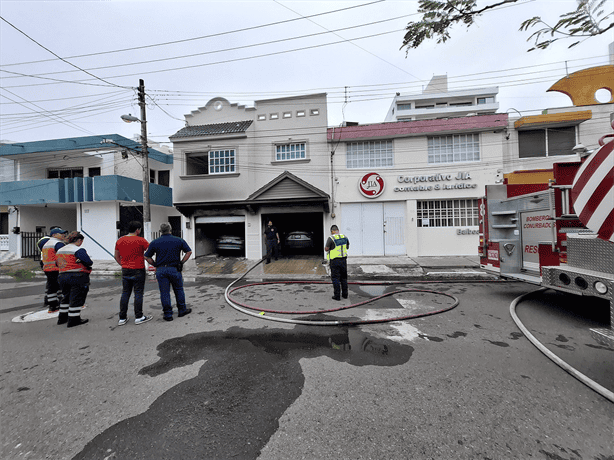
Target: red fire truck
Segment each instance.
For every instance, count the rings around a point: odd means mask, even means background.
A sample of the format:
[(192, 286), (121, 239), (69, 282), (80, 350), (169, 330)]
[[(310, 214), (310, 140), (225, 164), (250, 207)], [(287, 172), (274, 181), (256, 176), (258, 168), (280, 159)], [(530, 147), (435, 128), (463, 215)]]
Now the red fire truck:
[[(610, 328), (591, 329), (592, 335), (598, 342), (614, 347), (614, 140), (609, 140), (614, 134), (608, 134), (599, 140), (600, 148), (576, 162), (554, 163), (552, 170), (513, 173), (500, 185), (486, 186), (486, 195), (480, 202), (480, 237), (479, 254), (482, 268), (503, 278), (519, 280), (578, 295), (599, 297), (610, 300)], [(552, 177), (547, 183), (522, 183), (522, 180), (508, 180), (515, 175), (540, 175), (546, 172)]]

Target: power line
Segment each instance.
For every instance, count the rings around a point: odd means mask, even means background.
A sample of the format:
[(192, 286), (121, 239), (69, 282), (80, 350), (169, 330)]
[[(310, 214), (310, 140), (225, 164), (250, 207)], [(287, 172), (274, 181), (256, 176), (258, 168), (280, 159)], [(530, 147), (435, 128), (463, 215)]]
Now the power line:
[(62, 61), (94, 78), (107, 84), (116, 87), (125, 89), (127, 87), (122, 87), (98, 77), (83, 69), (71, 63), (58, 55), (35, 40), (24, 32), (18, 28), (1, 16), (0, 15), (0, 19), (5, 22), (10, 26), (29, 39), (40, 47), (47, 51)]
[[(199, 40), (218, 37), (226, 35), (269, 27), (277, 25), (285, 24), (305, 19), (341, 12), (372, 5), (386, 1), (384, 0), (378, 0), (372, 2), (339, 9), (307, 16), (301, 18), (297, 18), (286, 20), (255, 26), (229, 31), (222, 32), (208, 35), (179, 40), (122, 49), (102, 52), (71, 56), (66, 59), (69, 59), (96, 56), (150, 48)], [(19, 63), (5, 64), (2, 66), (10, 66), (32, 64), (37, 63), (55, 61), (52, 59), (47, 60), (42, 60)]]

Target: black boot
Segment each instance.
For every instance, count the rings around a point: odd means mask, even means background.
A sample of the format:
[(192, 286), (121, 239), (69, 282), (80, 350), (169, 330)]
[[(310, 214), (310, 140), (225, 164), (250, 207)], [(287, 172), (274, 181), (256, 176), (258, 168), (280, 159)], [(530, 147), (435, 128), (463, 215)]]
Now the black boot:
[(66, 324), (68, 321), (69, 320), (68, 313), (64, 313), (60, 312), (58, 316), (58, 319), (57, 324), (59, 325)]
[(67, 327), (69, 328), (81, 325), (86, 323), (90, 320), (86, 319), (82, 319), (81, 317), (69, 317), (68, 320)]

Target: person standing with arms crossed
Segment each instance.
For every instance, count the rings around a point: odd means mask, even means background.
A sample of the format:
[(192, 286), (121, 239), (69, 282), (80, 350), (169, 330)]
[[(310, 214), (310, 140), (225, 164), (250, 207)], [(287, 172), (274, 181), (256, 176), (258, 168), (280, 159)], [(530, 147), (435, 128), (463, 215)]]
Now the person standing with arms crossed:
[[(167, 223), (161, 223), (160, 228), (161, 236), (150, 243), (149, 247), (145, 253), (144, 256), (148, 263), (156, 267), (156, 277), (158, 282), (163, 310), (164, 320), (169, 321), (173, 321), (173, 314), (170, 293), (170, 286), (172, 286), (175, 296), (179, 318), (191, 313), (192, 309), (186, 307), (185, 296), (183, 285), (182, 271), (183, 265), (191, 256), (192, 251), (186, 241), (171, 234), (172, 227)], [(181, 255), (182, 251), (184, 255), (182, 259)], [(153, 258), (155, 255), (155, 262)]]
[(333, 300), (340, 301), (340, 294), (344, 299), (348, 299), (347, 268), (347, 255), (349, 247), (349, 239), (344, 235), (339, 233), (339, 228), (335, 225), (331, 225), (331, 234), (326, 243), (325, 248), (330, 264), (331, 279), (333, 284), (334, 291)]
[(151, 320), (154, 316), (147, 316), (143, 314), (143, 299), (146, 276), (144, 253), (148, 248), (149, 244), (146, 239), (140, 236), (142, 229), (142, 224), (137, 221), (131, 221), (128, 228), (129, 234), (122, 237), (116, 242), (114, 255), (115, 259), (122, 267), (122, 295), (120, 301), (119, 326), (125, 325), (128, 321), (128, 306), (132, 291), (134, 290), (134, 302), (135, 324), (142, 324)]
[(57, 251), (65, 245), (65, 239), (68, 232), (56, 227), (50, 231), (49, 238), (44, 241), (40, 241), (43, 246), (39, 246), (41, 254), (42, 267), (47, 279), (46, 286), (46, 293), (44, 303), (47, 307), (49, 313), (53, 313), (58, 312), (60, 308), (59, 304), (58, 293), (60, 286), (58, 281), (59, 271), (57, 264)]

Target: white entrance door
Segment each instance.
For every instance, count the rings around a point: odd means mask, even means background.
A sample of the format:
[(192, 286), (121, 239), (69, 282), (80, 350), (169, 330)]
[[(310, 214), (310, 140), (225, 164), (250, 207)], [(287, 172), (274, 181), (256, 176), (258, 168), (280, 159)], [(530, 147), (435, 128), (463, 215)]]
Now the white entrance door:
[(350, 241), (350, 255), (382, 256), (387, 255), (401, 255), (406, 254), (404, 238), (405, 214), (405, 204), (401, 202), (355, 203), (342, 205), (342, 211), (341, 232), (347, 235)]
[(405, 217), (405, 202), (386, 202), (384, 205), (384, 224), (385, 255), (406, 255), (406, 250), (404, 237)]

